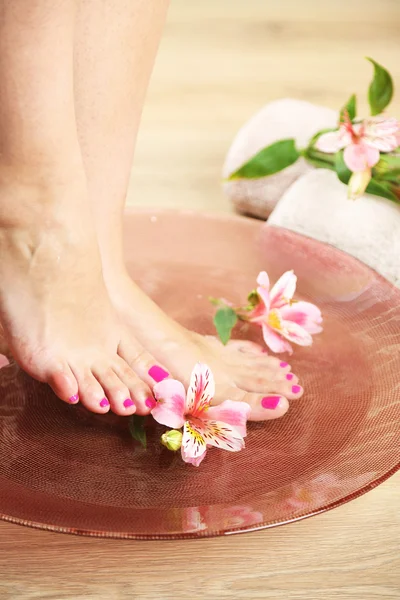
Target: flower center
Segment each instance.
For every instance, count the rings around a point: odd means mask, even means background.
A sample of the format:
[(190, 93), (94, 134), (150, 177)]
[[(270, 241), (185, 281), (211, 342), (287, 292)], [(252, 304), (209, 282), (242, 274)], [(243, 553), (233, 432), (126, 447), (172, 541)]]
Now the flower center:
[(196, 441), (197, 442), (201, 444), (204, 442), (203, 436), (195, 429), (192, 426), (188, 420), (186, 423), (186, 427), (188, 432)]
[(268, 325), (274, 329), (281, 330), (282, 328), (281, 323), (281, 319), (279, 313), (277, 310), (278, 309), (274, 309), (269, 312), (268, 317)]

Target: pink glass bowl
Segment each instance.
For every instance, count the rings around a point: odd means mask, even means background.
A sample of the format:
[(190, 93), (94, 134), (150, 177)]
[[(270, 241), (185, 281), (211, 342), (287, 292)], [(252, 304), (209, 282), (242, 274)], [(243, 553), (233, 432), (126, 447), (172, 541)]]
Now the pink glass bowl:
[[(292, 267), (299, 278), (298, 295), (319, 305), (324, 315), (324, 332), (316, 337), (312, 348), (297, 348), (290, 362), (306, 390), (302, 399), (292, 402), (290, 412), (278, 421), (250, 424), (245, 451), (233, 454), (212, 449), (199, 469), (184, 464), (179, 457), (158, 445), (158, 431), (150, 431), (147, 452), (132, 442), (124, 417), (91, 415), (80, 406), (68, 406), (57, 399), (46, 386), (33, 381), (13, 364), (0, 369), (0, 518), (21, 524), (68, 533), (121, 538), (169, 538), (207, 536), (252, 530), (287, 523), (331, 509), (370, 490), (394, 473), (400, 466), (400, 291), (362, 263), (338, 250), (283, 229), (270, 227), (244, 218), (200, 215), (188, 212), (134, 211), (127, 213), (125, 235), (127, 260), (132, 276), (167, 312), (186, 326), (203, 333), (213, 334), (212, 310), (208, 296), (223, 296), (239, 303), (253, 287), (258, 272), (266, 269), (273, 279)], [(260, 342), (259, 332), (238, 330), (236, 335)]]

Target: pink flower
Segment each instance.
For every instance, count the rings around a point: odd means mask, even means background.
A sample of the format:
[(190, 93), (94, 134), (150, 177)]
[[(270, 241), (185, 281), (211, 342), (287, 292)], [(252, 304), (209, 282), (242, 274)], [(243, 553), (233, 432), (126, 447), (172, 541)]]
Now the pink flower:
[(168, 379), (156, 384), (153, 389), (157, 404), (151, 412), (152, 416), (159, 423), (175, 429), (183, 428), (183, 434), (181, 450), (182, 457), (185, 462), (198, 466), (205, 457), (207, 446), (212, 446), (234, 452), (241, 450), (244, 446), (244, 438), (246, 434), (246, 423), (250, 408), (247, 403), (227, 400), (217, 406), (210, 406), (215, 392), (215, 386), (213, 376), (210, 370), (206, 365), (198, 363), (194, 366), (187, 394), (182, 383), (176, 380)]
[(380, 158), (380, 152), (390, 152), (394, 150), (399, 146), (400, 132), (400, 124), (397, 119), (382, 116), (372, 117), (354, 125), (346, 114), (344, 123), (342, 123), (337, 131), (326, 133), (320, 136), (316, 143), (316, 148), (321, 151), (327, 153), (336, 153), (344, 148), (344, 160), (348, 168), (353, 172), (360, 172), (369, 169), (377, 164)]
[(249, 317), (249, 321), (262, 326), (264, 340), (267, 346), (275, 353), (287, 352), (292, 353), (290, 342), (303, 346), (308, 346), (312, 344), (312, 335), (322, 331), (320, 324), (322, 320), (321, 312), (316, 306), (308, 302), (301, 301), (297, 302), (292, 299), (296, 288), (297, 278), (292, 271), (285, 272), (271, 289), (267, 272), (261, 272), (257, 279), (258, 286), (257, 291), (260, 301)]
[(346, 112), (343, 122), (337, 131), (327, 133), (320, 136), (315, 145), (318, 150), (327, 153), (335, 153), (344, 149), (343, 157), (347, 166), (353, 173), (349, 181), (349, 198), (354, 199), (362, 195), (367, 187), (372, 175), (371, 169), (380, 161), (380, 152), (390, 152), (396, 149), (400, 144), (400, 122), (396, 119), (380, 115), (366, 119), (360, 123), (353, 124)]

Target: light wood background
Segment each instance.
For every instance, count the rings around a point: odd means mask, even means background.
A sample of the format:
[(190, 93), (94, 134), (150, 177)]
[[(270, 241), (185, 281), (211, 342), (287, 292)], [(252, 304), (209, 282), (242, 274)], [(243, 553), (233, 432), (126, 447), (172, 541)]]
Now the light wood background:
[(370, 56), (390, 70), (399, 91), (390, 107), (390, 113), (400, 118), (400, 0), (172, 0), (168, 22), (148, 94), (137, 150), (128, 204), (139, 204), (223, 211), (230, 210), (228, 201), (223, 197), (220, 184), (221, 167), (232, 139), (242, 124), (267, 102), (284, 97), (300, 98), (339, 110), (353, 92), (357, 92), (361, 115), (368, 116), (367, 91), (372, 75), (372, 66), (363, 57)]
[[(221, 166), (230, 141), (241, 124), (264, 103), (283, 96), (297, 97), (338, 108), (354, 90), (365, 95), (372, 69), (362, 58), (369, 54), (390, 69), (400, 87), (400, 0), (183, 0), (172, 0), (171, 10), (146, 104), (129, 198), (130, 203), (224, 211), (230, 209), (218, 186)], [(370, 493), (334, 511), (291, 525), (256, 533), (199, 541), (165, 542), (133, 542), (79, 538), (28, 529), (0, 522), (0, 600), (36, 599), (41, 600), (126, 600), (179, 600), (193, 597), (227, 600), (375, 600), (400, 599), (400, 474)], [(390, 111), (400, 117), (400, 93)]]

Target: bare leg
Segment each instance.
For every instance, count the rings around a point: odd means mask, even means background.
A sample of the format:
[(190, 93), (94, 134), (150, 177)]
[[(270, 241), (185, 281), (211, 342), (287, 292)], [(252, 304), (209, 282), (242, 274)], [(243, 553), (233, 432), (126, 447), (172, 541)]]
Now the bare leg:
[[(247, 401), (252, 407), (252, 418), (258, 420), (279, 417), (289, 408), (287, 398), (295, 398), (303, 394), (295, 375), (286, 378), (290, 367), (280, 367), (280, 360), (261, 353), (243, 352), (252, 347), (244, 345), (223, 347), (217, 341), (186, 330), (166, 316), (128, 277), (123, 261), (121, 243), (121, 222), (138, 126), (145, 92), (165, 13), (166, 3), (159, 0), (83, 0), (78, 17), (75, 71), (76, 106), (78, 129), (96, 222), (106, 284), (112, 301), (120, 317), (129, 329), (129, 341), (137, 340), (169, 369), (171, 375), (187, 382), (192, 368), (197, 361), (205, 362), (212, 368), (217, 382), (217, 402), (228, 398)], [(122, 355), (130, 365), (131, 358), (123, 338), (121, 342)], [(271, 396), (280, 401), (274, 410)]]
[(73, 49), (77, 4), (75, 0), (32, 0), (26, 1), (0, 0), (0, 255), (0, 319), (12, 354), (19, 364), (36, 379), (49, 383), (60, 398), (67, 402), (80, 401), (91, 410), (102, 414), (112, 408), (117, 414), (131, 414), (136, 406), (129, 400), (131, 396), (144, 402), (151, 391), (118, 354), (123, 327), (110, 301), (104, 283), (97, 241), (87, 190), (85, 173), (76, 128), (73, 80)]

